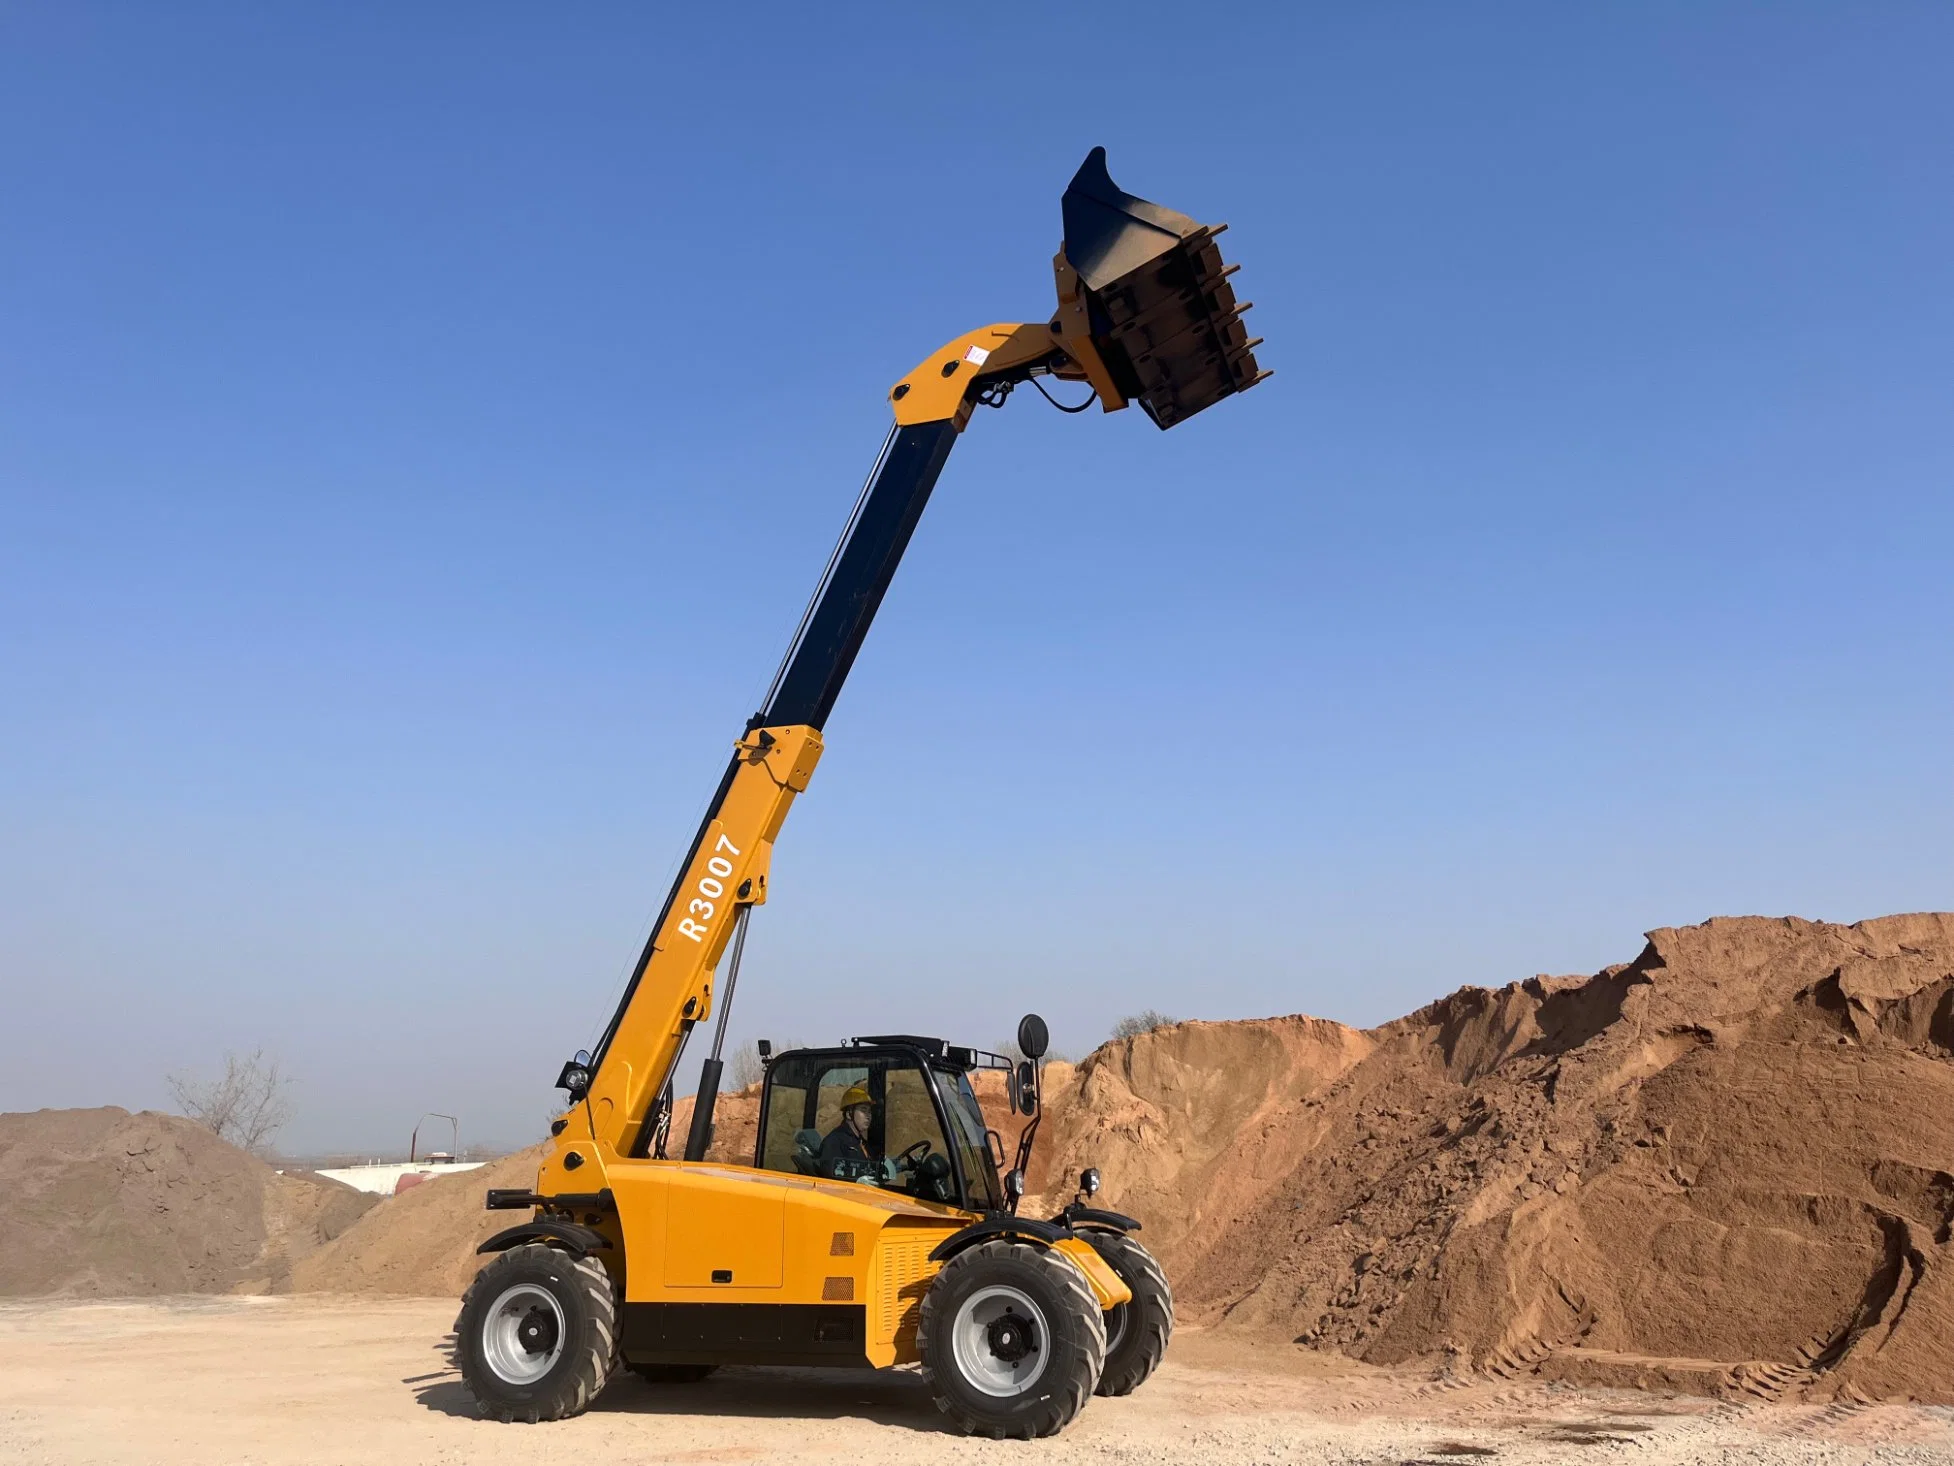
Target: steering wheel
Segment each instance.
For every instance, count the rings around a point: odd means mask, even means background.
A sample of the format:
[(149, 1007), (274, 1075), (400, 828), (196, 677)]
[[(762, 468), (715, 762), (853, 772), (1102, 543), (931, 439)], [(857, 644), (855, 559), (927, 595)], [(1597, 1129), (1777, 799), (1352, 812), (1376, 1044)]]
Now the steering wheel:
[(931, 1153), (932, 1145), (928, 1138), (922, 1138), (904, 1150), (894, 1159), (898, 1166), (913, 1171), (917, 1169), (922, 1161)]

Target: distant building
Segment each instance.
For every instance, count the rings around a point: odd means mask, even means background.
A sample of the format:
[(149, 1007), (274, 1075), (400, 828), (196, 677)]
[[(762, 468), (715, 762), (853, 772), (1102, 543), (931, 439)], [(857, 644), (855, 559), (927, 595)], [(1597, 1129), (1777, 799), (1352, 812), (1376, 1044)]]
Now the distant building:
[(444, 1154), (424, 1161), (361, 1165), (317, 1170), (317, 1174), (369, 1193), (391, 1195), (408, 1188), (401, 1185), (402, 1177), (413, 1176), (421, 1180), (430, 1180), (446, 1175), (479, 1169), (486, 1162), (455, 1162)]

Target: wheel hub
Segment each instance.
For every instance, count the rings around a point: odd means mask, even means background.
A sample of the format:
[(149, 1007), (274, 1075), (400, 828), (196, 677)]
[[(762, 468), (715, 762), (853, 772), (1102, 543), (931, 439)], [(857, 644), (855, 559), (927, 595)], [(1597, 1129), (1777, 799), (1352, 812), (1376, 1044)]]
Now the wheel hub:
[(1037, 1349), (1030, 1322), (1008, 1311), (987, 1325), (988, 1344), (993, 1355), (1008, 1364), (1015, 1365)]
[(533, 1354), (546, 1354), (554, 1349), (558, 1335), (558, 1329), (554, 1317), (539, 1308), (530, 1310), (517, 1327), (516, 1336), (526, 1353)]

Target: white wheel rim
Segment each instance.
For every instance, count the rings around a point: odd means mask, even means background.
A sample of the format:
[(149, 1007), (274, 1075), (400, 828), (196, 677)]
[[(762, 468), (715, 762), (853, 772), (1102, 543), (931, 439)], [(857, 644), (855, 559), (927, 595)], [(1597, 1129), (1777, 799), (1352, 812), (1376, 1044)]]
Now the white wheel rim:
[(1103, 1321), (1107, 1337), (1106, 1342), (1106, 1352), (1109, 1359), (1123, 1339), (1128, 1325), (1128, 1320), (1131, 1303), (1117, 1305), (1103, 1314)]
[(481, 1328), (482, 1355), (490, 1370), (503, 1382), (517, 1386), (531, 1385), (543, 1378), (564, 1354), (567, 1330), (562, 1309), (555, 1297), (541, 1285), (526, 1283), (511, 1287), (498, 1296), (485, 1315)]
[(997, 1285), (978, 1290), (961, 1304), (952, 1323), (953, 1347), (960, 1375), (975, 1388), (992, 1397), (1010, 1398), (1030, 1390), (1042, 1376), (1049, 1362), (1050, 1332), (1044, 1313), (1028, 1295), (1013, 1287)]

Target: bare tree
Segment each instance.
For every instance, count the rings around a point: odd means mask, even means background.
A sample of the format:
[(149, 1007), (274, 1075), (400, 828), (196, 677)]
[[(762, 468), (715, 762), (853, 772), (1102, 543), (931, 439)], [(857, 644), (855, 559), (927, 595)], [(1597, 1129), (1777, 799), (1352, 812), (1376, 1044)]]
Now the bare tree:
[(1115, 1025), (1111, 1035), (1114, 1040), (1128, 1039), (1157, 1029), (1175, 1024), (1178, 1020), (1165, 1013), (1152, 1009), (1146, 1009), (1138, 1013), (1122, 1017)]
[(248, 1055), (226, 1053), (223, 1077), (211, 1083), (171, 1073), (165, 1081), (175, 1101), (187, 1116), (230, 1143), (252, 1152), (263, 1152), (292, 1117), (293, 1107), (285, 1092), (290, 1082), (275, 1058), (268, 1058), (261, 1047)]

